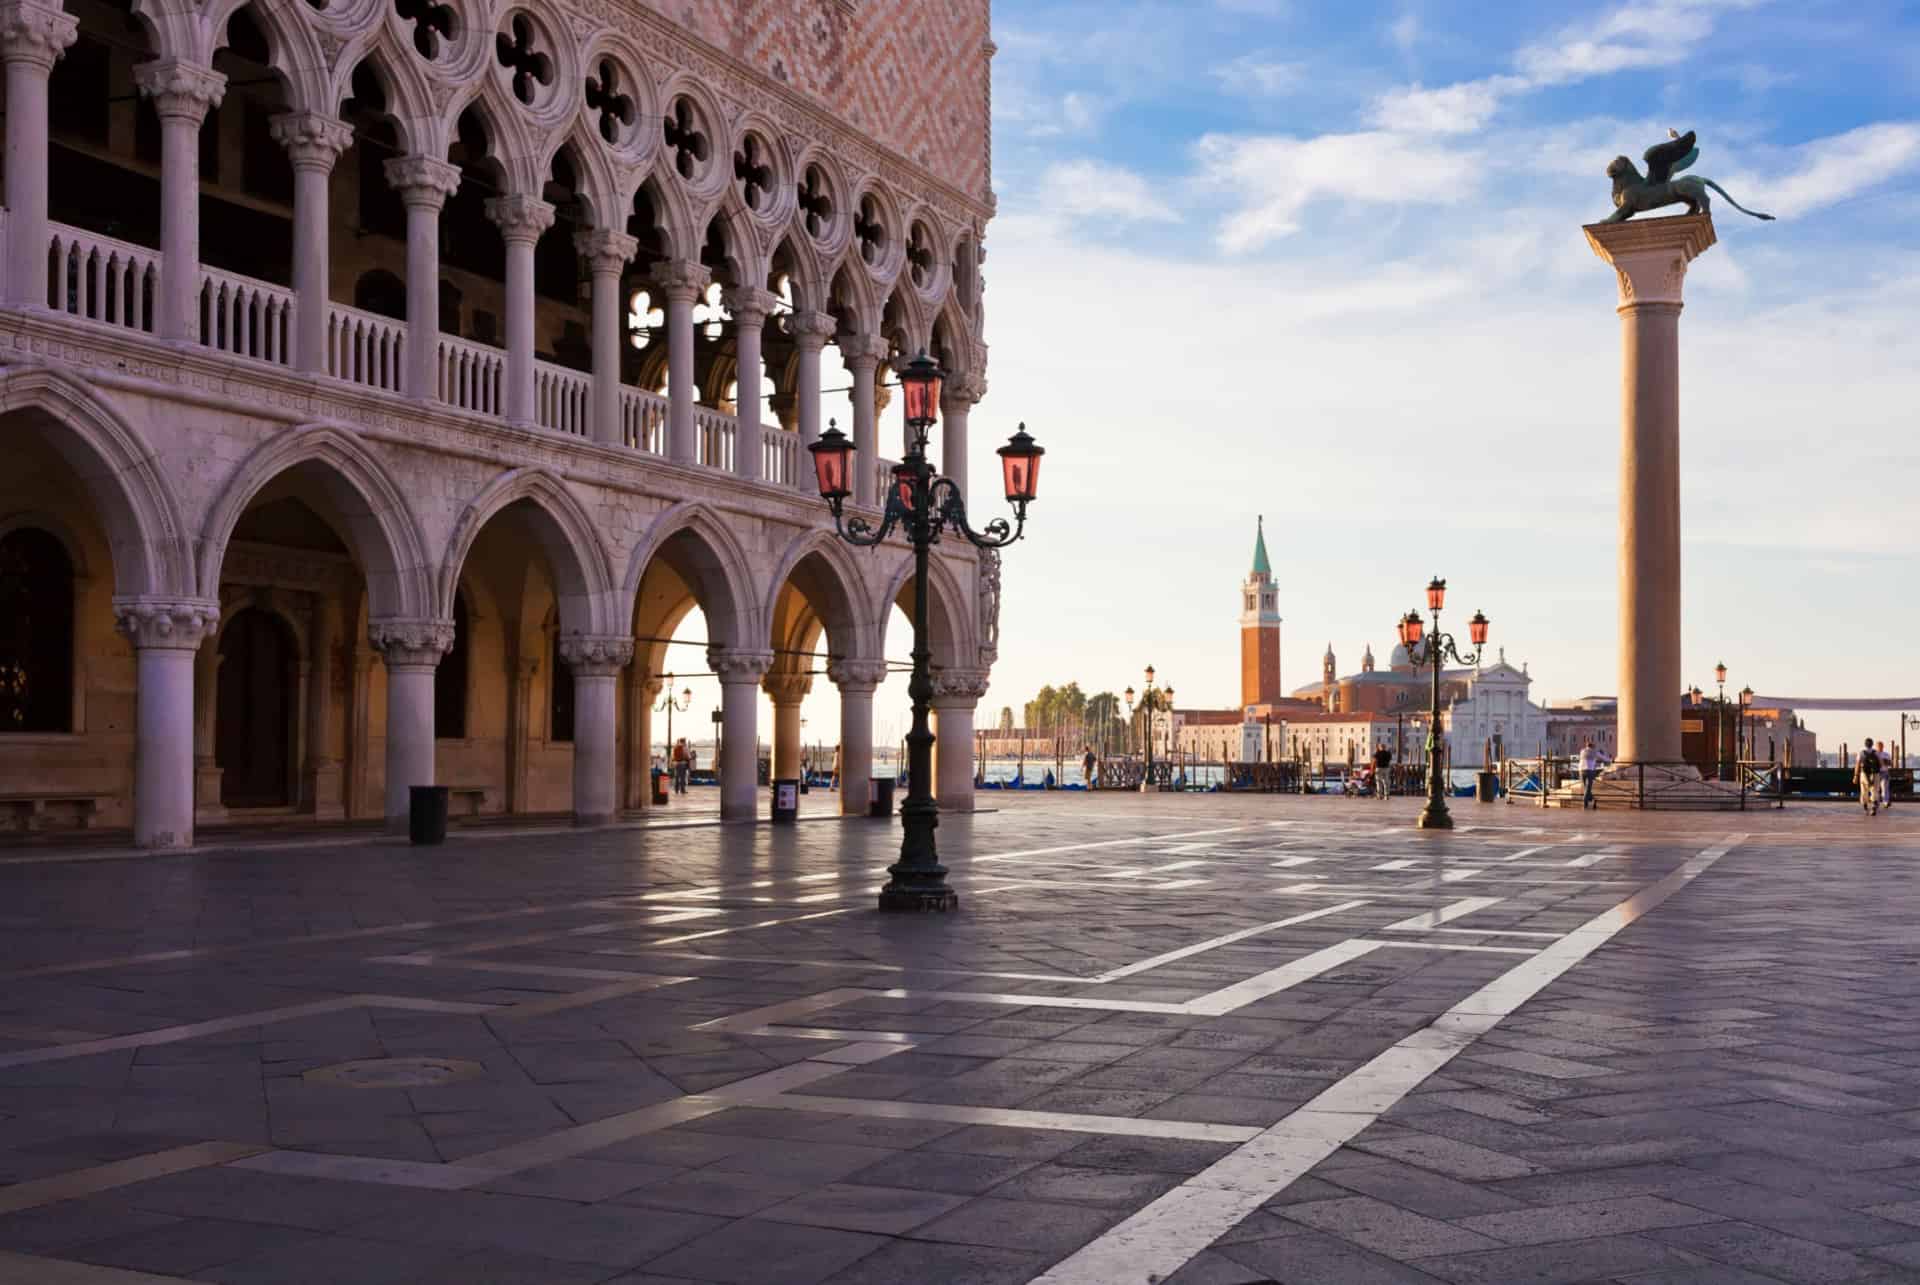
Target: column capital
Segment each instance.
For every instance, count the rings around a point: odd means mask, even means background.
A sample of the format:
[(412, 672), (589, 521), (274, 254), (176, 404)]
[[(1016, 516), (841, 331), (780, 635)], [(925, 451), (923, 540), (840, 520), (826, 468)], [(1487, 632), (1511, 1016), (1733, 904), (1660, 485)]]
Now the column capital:
[(667, 260), (655, 265), (652, 271), (652, 279), (669, 301), (691, 303), (711, 284), (712, 276), (710, 270), (696, 262), (681, 260)]
[(330, 172), (341, 154), (353, 143), (352, 127), (343, 120), (311, 112), (289, 112), (274, 116), (270, 122), (271, 135), (286, 149), (291, 164), (296, 170), (308, 169)]
[(858, 370), (873, 370), (890, 355), (891, 346), (883, 337), (871, 335), (854, 335), (841, 338), (838, 344), (843, 361), (851, 368)]
[(837, 320), (829, 313), (806, 311), (796, 311), (786, 319), (786, 332), (802, 352), (818, 353), (837, 332)]
[(775, 657), (771, 652), (737, 650), (712, 647), (706, 653), (709, 666), (723, 685), (744, 684), (757, 684), (772, 667)]
[(412, 619), (397, 618), (370, 621), (368, 631), (370, 643), (382, 656), (389, 669), (418, 668), (433, 669), (452, 647), (454, 636), (454, 621), (428, 618)]
[(610, 635), (565, 635), (558, 640), (559, 656), (577, 676), (613, 677), (633, 660), (635, 642), (630, 636)]
[(536, 197), (511, 194), (487, 199), (484, 204), (486, 216), (497, 225), (507, 243), (521, 242), (531, 245), (554, 223), (556, 211), (553, 205)]
[(38, 3), (33, 0), (13, 0), (0, 6), (0, 59), (9, 64), (29, 65), (47, 73), (77, 37), (78, 19), (55, 4)]
[(932, 675), (932, 702), (937, 707), (973, 708), (988, 690), (990, 673), (984, 669), (965, 669), (953, 668), (936, 670)]
[(383, 165), (386, 180), (409, 208), (426, 208), (438, 211), (460, 185), (461, 175), (458, 167), (438, 158), (420, 155), (409, 155), (386, 160)]
[(665, 687), (664, 675), (648, 675), (637, 680), (637, 688), (649, 706), (661, 693)]
[(942, 389), (943, 409), (948, 406), (969, 408), (983, 399), (989, 389), (985, 375), (975, 372), (963, 372), (947, 376), (943, 382)]
[(811, 691), (812, 677), (810, 673), (790, 671), (774, 671), (768, 673), (761, 685), (775, 705), (796, 705)]
[(148, 61), (135, 66), (133, 73), (138, 90), (152, 100), (161, 118), (187, 121), (197, 125), (203, 122), (207, 112), (223, 100), (227, 79), (222, 73), (177, 59)]
[(780, 303), (779, 297), (763, 289), (752, 287), (734, 287), (726, 290), (723, 295), (724, 306), (736, 323), (745, 326), (762, 326), (766, 319)]
[(1643, 219), (1613, 224), (1587, 225), (1584, 230), (1595, 254), (1615, 269), (1619, 285), (1619, 307), (1623, 309), (1648, 304), (1682, 305), (1683, 285), (1688, 264), (1718, 241), (1710, 214)]
[(638, 251), (638, 241), (636, 237), (610, 228), (582, 227), (575, 231), (575, 251), (588, 262), (593, 273), (619, 273)]
[(219, 602), (212, 600), (141, 596), (115, 597), (113, 604), (116, 626), (138, 650), (155, 649), (195, 650), (216, 630), (220, 617)]
[(827, 667), (828, 676), (843, 693), (854, 692), (864, 692), (870, 694), (886, 678), (888, 671), (885, 660), (843, 659), (830, 660)]

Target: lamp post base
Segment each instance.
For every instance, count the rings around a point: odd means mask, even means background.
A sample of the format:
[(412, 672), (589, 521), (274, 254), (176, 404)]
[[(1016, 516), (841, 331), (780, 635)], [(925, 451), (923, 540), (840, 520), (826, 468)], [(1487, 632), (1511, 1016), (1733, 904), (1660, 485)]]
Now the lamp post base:
[(921, 884), (901, 883), (896, 877), (879, 894), (878, 909), (883, 912), (908, 913), (943, 913), (959, 910), (959, 898), (957, 892), (942, 882)]
[(1429, 802), (1417, 819), (1417, 828), (1426, 829), (1454, 829), (1454, 821), (1444, 803), (1435, 800)]

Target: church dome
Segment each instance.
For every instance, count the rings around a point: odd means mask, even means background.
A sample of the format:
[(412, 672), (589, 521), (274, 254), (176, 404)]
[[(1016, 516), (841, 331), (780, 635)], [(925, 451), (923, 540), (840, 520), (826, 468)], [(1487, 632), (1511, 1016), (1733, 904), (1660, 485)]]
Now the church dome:
[(1397, 672), (1410, 671), (1414, 669), (1409, 650), (1405, 643), (1396, 646), (1391, 654), (1389, 663), (1390, 669)]

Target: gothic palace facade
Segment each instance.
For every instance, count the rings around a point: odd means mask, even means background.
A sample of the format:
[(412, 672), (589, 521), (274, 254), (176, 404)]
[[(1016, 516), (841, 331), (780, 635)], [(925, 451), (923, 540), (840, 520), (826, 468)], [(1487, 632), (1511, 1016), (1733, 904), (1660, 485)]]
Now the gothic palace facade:
[[(709, 624), (708, 664), (723, 684), (725, 814), (752, 813), (759, 692), (771, 695), (776, 775), (798, 767), (800, 695), (821, 675), (841, 694), (846, 797), (864, 806), (873, 703), (892, 606), (916, 592), (905, 546), (858, 553), (835, 540), (804, 449), (821, 431), (822, 372), (851, 385), (859, 504), (871, 507), (886, 478), (880, 419), (891, 364), (926, 349), (948, 370), (937, 463), (965, 485), (969, 409), (986, 391), (980, 245), (990, 213), (988, 0), (505, 0), (214, 0), (182, 7), (148, 0), (4, 0), (0, 20), (6, 91), (4, 306), (0, 316), (0, 824), (127, 826), (144, 847), (188, 845), (198, 823), (262, 817), (403, 819), (409, 784), (449, 784), (458, 809), (571, 813), (588, 824), (643, 805), (667, 638), (696, 604)], [(939, 737), (964, 748), (996, 649), (998, 563), (946, 542), (930, 575)], [(961, 752), (936, 770), (943, 805), (970, 805), (970, 756)]]

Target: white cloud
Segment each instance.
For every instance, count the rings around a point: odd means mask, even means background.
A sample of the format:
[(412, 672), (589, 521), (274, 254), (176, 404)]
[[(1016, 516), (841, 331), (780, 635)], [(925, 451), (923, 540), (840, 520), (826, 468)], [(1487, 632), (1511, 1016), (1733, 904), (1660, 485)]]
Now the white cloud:
[(1305, 78), (1304, 64), (1280, 61), (1252, 54), (1244, 54), (1212, 69), (1212, 74), (1227, 92), (1252, 97), (1273, 97), (1290, 93), (1301, 87)]
[(1037, 203), (1042, 214), (1073, 219), (1097, 219), (1123, 223), (1140, 222), (1177, 222), (1180, 215), (1156, 197), (1148, 180), (1126, 168), (1084, 159), (1052, 165), (1042, 178)]
[(1527, 82), (1514, 76), (1494, 76), (1428, 90), (1419, 83), (1387, 93), (1375, 101), (1370, 122), (1382, 129), (1399, 132), (1452, 134), (1477, 132), (1495, 112), (1504, 96), (1525, 88)]
[(1787, 216), (1804, 213), (1851, 198), (1920, 166), (1920, 122), (1879, 122), (1798, 146), (1798, 164), (1792, 172), (1762, 185), (1752, 202), (1735, 187), (1735, 195), (1749, 206), (1762, 200), (1772, 207), (1769, 212)]
[(1311, 137), (1207, 135), (1196, 144), (1204, 182), (1237, 195), (1240, 207), (1226, 217), (1217, 233), (1220, 246), (1231, 253), (1252, 250), (1299, 230), (1299, 217), (1309, 204), (1326, 198), (1378, 204), (1453, 204), (1469, 196), (1479, 161), (1475, 155), (1387, 131)]
[(1634, 68), (1669, 66), (1685, 60), (1712, 31), (1721, 11), (1751, 7), (1761, 0), (1644, 0), (1614, 8), (1592, 22), (1566, 27), (1551, 40), (1521, 49), (1514, 62), (1519, 71), (1538, 86), (1558, 85)]

